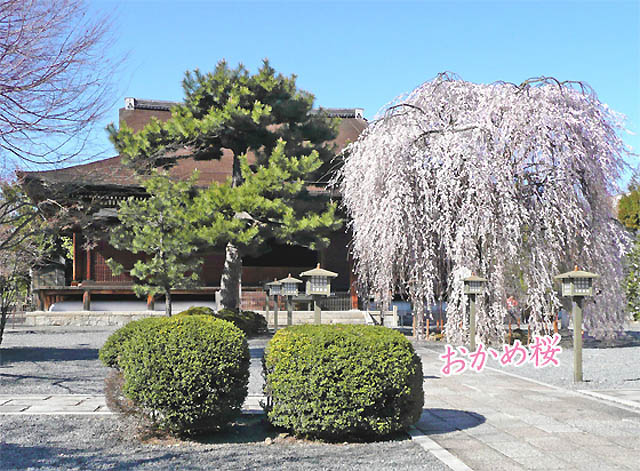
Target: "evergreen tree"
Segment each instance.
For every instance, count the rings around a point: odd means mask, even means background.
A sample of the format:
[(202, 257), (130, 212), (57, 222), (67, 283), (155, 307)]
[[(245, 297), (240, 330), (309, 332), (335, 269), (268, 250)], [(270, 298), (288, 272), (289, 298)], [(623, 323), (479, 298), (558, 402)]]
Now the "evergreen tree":
[(638, 231), (640, 228), (640, 186), (633, 182), (629, 186), (628, 193), (622, 196), (618, 204), (618, 218), (625, 227), (633, 231)]
[[(335, 208), (319, 197), (310, 203), (303, 182), (325, 181), (334, 153), (328, 142), (336, 137), (338, 120), (328, 118), (325, 113), (312, 111), (313, 95), (297, 88), (295, 76), (287, 77), (276, 73), (266, 60), (258, 72), (252, 75), (241, 65), (231, 70), (223, 60), (212, 73), (188, 72), (183, 82), (185, 97), (184, 103), (173, 107), (170, 120), (163, 123), (154, 119), (138, 133), (125, 126), (118, 130), (110, 126), (109, 131), (115, 146), (125, 160), (140, 171), (171, 165), (180, 157), (175, 151), (186, 148), (190, 150), (190, 156), (200, 160), (219, 159), (224, 148), (233, 151), (233, 170), (229, 184), (213, 186), (200, 199), (208, 201), (211, 218), (202, 234), (208, 233), (210, 244), (226, 244), (225, 264), (221, 281), (223, 307), (233, 309), (240, 307), (238, 297), (243, 255), (260, 251), (270, 237), (305, 246), (320, 248), (328, 244), (327, 234), (341, 223), (335, 216)], [(281, 160), (272, 166), (270, 161), (275, 158)], [(248, 164), (249, 153), (256, 159)], [(304, 217), (305, 204), (310, 214)], [(300, 198), (300, 203), (291, 204)]]
[[(131, 197), (121, 203), (118, 212), (119, 224), (111, 229), (110, 244), (117, 249), (127, 250), (135, 254), (141, 254), (145, 258), (136, 261), (130, 273), (135, 278), (134, 291), (137, 296), (165, 294), (165, 314), (171, 317), (171, 289), (188, 287), (199, 279), (198, 270), (202, 262), (197, 253), (198, 240), (193, 229), (195, 218), (193, 210), (194, 180), (196, 175), (186, 182), (174, 182), (165, 175), (156, 173), (142, 183), (149, 198), (139, 198)], [(123, 265), (109, 258), (108, 263), (115, 275), (121, 273), (124, 269)]]
[(624, 285), (628, 311), (636, 320), (640, 320), (640, 238), (636, 238), (630, 251), (626, 256), (625, 263), (626, 273)]
[[(228, 251), (229, 246), (233, 246), (243, 255), (257, 255), (265, 249), (270, 241), (288, 244), (295, 244), (317, 249), (328, 246), (329, 242), (328, 235), (341, 226), (341, 220), (336, 217), (336, 205), (323, 196), (311, 196), (307, 190), (304, 178), (322, 165), (317, 152), (298, 158), (285, 155), (286, 142), (280, 140), (270, 156), (267, 164), (252, 170), (245, 155), (239, 159), (243, 184), (235, 187), (229, 182), (223, 185), (213, 184), (195, 198), (196, 213), (200, 215), (198, 235), (206, 243), (220, 247), (226, 246)], [(222, 292), (222, 302), (225, 307), (238, 306), (237, 290)], [(223, 282), (225, 276), (240, 278), (240, 272), (223, 273)]]
[(624, 286), (627, 303), (627, 310), (636, 319), (640, 320), (640, 238), (637, 233), (640, 228), (640, 185), (638, 184), (637, 175), (633, 177), (626, 194), (622, 196), (618, 204), (618, 219), (629, 231), (633, 233), (635, 239), (625, 259), (625, 275)]

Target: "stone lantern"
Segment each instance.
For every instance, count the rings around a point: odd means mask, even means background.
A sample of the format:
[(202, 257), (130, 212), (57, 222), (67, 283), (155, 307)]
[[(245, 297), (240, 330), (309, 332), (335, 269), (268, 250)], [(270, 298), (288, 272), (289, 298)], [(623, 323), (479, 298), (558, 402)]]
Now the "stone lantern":
[(289, 326), (293, 325), (293, 318), (292, 297), (299, 295), (298, 284), (304, 283), (302, 281), (292, 277), (290, 273), (288, 277), (278, 281), (281, 283), (281, 292), (280, 294), (286, 297), (287, 309), (287, 325)]
[(469, 316), (470, 334), (470, 350), (475, 352), (476, 346), (476, 296), (484, 293), (485, 288), (487, 281), (487, 279), (479, 277), (474, 274), (471, 276), (463, 279), (464, 285), (464, 294), (468, 296), (470, 301), (470, 312)]
[(600, 276), (596, 274), (579, 270), (577, 265), (574, 270), (553, 277), (561, 283), (561, 295), (572, 299), (572, 304), (574, 356), (574, 382), (583, 382), (582, 365), (582, 329), (583, 307), (584, 297), (593, 297), (593, 280)]
[(599, 275), (584, 271), (578, 270), (577, 265), (573, 271), (567, 272), (553, 277), (561, 282), (561, 295), (568, 297), (578, 297), (593, 296), (593, 280), (599, 277)]
[(310, 278), (306, 283), (306, 294), (312, 296), (314, 300), (314, 324), (321, 324), (321, 311), (318, 302), (318, 297), (323, 296), (330, 296), (331, 292), (331, 278), (335, 278), (339, 274), (320, 268), (319, 262), (316, 268), (301, 273), (300, 276)]
[(268, 296), (273, 296), (274, 304), (274, 330), (278, 330), (278, 313), (279, 309), (278, 302), (278, 296), (281, 295), (282, 284), (275, 278), (274, 281), (265, 284), (268, 291), (267, 298), (267, 316), (268, 314)]

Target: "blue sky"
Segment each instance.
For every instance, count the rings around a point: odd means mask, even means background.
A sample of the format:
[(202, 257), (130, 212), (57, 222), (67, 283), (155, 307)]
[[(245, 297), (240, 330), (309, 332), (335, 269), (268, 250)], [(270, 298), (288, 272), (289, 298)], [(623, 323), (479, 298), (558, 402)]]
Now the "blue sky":
[[(241, 62), (254, 71), (263, 58), (269, 58), (275, 69), (286, 74), (296, 73), (300, 87), (314, 93), (318, 107), (364, 107), (366, 117), (371, 119), (382, 105), (443, 71), (453, 71), (468, 81), (485, 83), (500, 80), (520, 82), (530, 77), (543, 75), (588, 82), (602, 101), (628, 117), (627, 127), (638, 135), (640, 130), (640, 1), (581, 2), (521, 1), (506, 2), (454, 1), (449, 2), (315, 1), (260, 2), (92, 0), (93, 9), (116, 12), (116, 41), (113, 54), (128, 52), (128, 57), (117, 77), (121, 94), (105, 122), (117, 120), (117, 111), (126, 96), (172, 100), (180, 100), (182, 96), (180, 82), (186, 69), (210, 70), (223, 57), (232, 65)], [(640, 153), (640, 136), (623, 135), (624, 141)], [(640, 158), (628, 162), (637, 167)], [(104, 147), (109, 147), (105, 134)]]

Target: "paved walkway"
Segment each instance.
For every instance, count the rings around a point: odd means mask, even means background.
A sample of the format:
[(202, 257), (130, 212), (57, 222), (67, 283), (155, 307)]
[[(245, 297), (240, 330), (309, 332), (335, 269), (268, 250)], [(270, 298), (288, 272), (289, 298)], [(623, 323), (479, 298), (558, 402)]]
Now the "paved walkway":
[[(460, 376), (442, 377), (439, 370), (442, 364), (435, 349), (420, 346), (416, 350), (422, 356), (425, 380), (425, 411), (411, 436), (455, 470), (467, 469), (492, 471), (530, 469), (553, 470), (640, 470), (640, 390), (571, 391), (509, 374), (502, 370), (488, 368), (479, 374), (468, 372)], [(0, 415), (107, 415), (111, 413), (106, 407), (103, 396), (67, 394), (63, 395), (0, 395)], [(244, 413), (262, 413), (259, 403), (264, 396), (252, 395), (247, 398), (243, 407)]]
[[(19, 397), (4, 395), (0, 395), (0, 415), (109, 415), (113, 413), (106, 406), (104, 395), (85, 395), (67, 394), (65, 395), (32, 395)], [(248, 396), (243, 406), (243, 413), (251, 414), (262, 413), (259, 401), (264, 400), (264, 396)]]
[[(442, 364), (436, 351), (421, 346), (417, 350), (423, 359), (425, 382), (425, 411), (416, 427), (475, 471), (532, 469), (553, 470), (640, 470), (640, 391), (629, 392), (611, 391), (590, 392), (591, 396), (518, 377), (499, 370), (486, 369), (481, 373), (467, 372), (458, 376), (442, 377), (439, 370)], [(611, 402), (611, 399), (622, 399), (626, 404)]]

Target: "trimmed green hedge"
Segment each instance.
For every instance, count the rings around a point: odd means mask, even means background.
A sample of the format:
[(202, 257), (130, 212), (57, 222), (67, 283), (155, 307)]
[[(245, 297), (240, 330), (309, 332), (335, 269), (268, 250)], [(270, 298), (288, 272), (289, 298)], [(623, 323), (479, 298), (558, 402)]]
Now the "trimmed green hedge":
[(192, 306), (176, 315), (194, 315), (213, 316), (215, 315), (215, 311), (209, 307), (201, 306)]
[(150, 317), (130, 322), (118, 329), (109, 336), (102, 347), (99, 352), (99, 358), (105, 366), (119, 369), (118, 359), (122, 351), (123, 346), (138, 330), (147, 328), (149, 326), (164, 322), (167, 318), (165, 317)]
[(217, 312), (207, 307), (195, 306), (181, 312), (177, 315), (208, 315), (231, 322), (243, 331), (249, 337), (257, 335), (267, 331), (267, 323), (265, 317), (252, 311), (236, 311), (228, 309), (223, 309)]
[(378, 326), (344, 325), (323, 326), (305, 325), (291, 327), (278, 331), (267, 346), (263, 363), (267, 401), (266, 410), (268, 419), (273, 425), (285, 428), (299, 435), (334, 440), (348, 438), (375, 438), (405, 429), (419, 420), (424, 402), (422, 365), (411, 344), (403, 335), (390, 329)]
[(247, 336), (254, 336), (267, 331), (267, 323), (265, 317), (252, 311), (241, 311), (237, 312), (229, 309), (223, 309), (215, 313), (215, 317), (231, 322), (245, 332)]
[(128, 341), (122, 344), (122, 351), (118, 363), (124, 374), (123, 392), (143, 411), (157, 428), (179, 435), (192, 435), (217, 430), (238, 415), (246, 397), (249, 374), (249, 351), (245, 335), (231, 323), (208, 316), (193, 315), (167, 318), (162, 322), (137, 329)]

